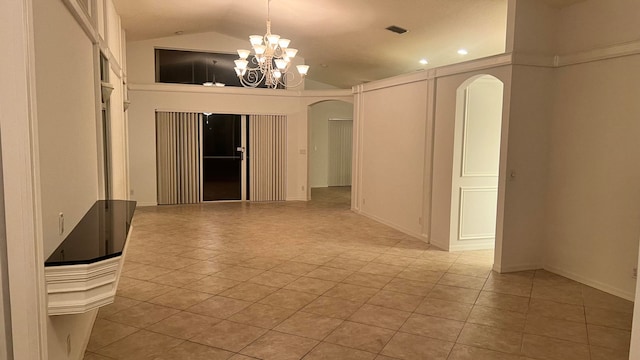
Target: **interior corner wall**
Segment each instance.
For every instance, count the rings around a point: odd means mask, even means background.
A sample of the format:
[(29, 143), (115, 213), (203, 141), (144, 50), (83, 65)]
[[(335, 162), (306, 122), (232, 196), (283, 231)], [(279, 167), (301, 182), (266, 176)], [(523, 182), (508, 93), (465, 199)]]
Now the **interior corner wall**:
[(123, 110), (123, 83), (120, 74), (116, 73), (110, 68), (109, 82), (115, 87), (110, 96), (110, 124), (109, 135), (111, 147), (110, 158), (111, 198), (124, 200), (128, 199), (127, 182), (127, 174), (126, 133), (125, 114)]
[(554, 120), (551, 129), (547, 240), (545, 255), (545, 268), (625, 298), (633, 299), (635, 282), (632, 278), (632, 269), (637, 266), (638, 240), (640, 236), (640, 177), (640, 122), (637, 117), (640, 112), (640, 54), (560, 68), (556, 70), (558, 83), (555, 92)]
[(329, 149), (328, 123), (330, 118), (348, 119), (352, 119), (353, 115), (353, 104), (340, 101), (325, 101), (310, 106), (308, 115), (309, 123), (309, 188), (328, 187)]
[(511, 37), (513, 52), (525, 55), (555, 55), (558, 20), (559, 14), (557, 10), (543, 1), (537, 0), (514, 0), (509, 2), (509, 15), (508, 23), (512, 24), (511, 26), (513, 33), (507, 35)]
[(549, 149), (549, 126), (552, 116), (552, 92), (554, 81), (552, 68), (515, 65), (512, 70), (510, 93), (508, 133), (506, 153), (501, 155), (506, 159), (505, 169), (501, 169), (500, 181), (505, 181), (501, 233), (501, 257), (497, 267), (503, 272), (537, 269), (542, 268), (546, 220), (545, 216)]
[[(94, 63), (94, 51), (92, 43), (61, 1), (35, 1), (34, 6), (34, 22), (37, 116), (41, 205), (43, 229), (43, 250), (45, 260), (68, 234), (98, 198), (98, 165)], [(58, 214), (63, 212), (65, 220), (64, 234), (59, 234)]]
[(364, 92), (362, 96), (362, 109), (360, 125), (362, 149), (360, 161), (361, 170), (360, 207), (361, 213), (401, 230), (416, 237), (421, 237), (422, 233), (423, 193), (426, 135), (427, 111), (426, 103), (428, 92), (427, 81), (423, 80)]

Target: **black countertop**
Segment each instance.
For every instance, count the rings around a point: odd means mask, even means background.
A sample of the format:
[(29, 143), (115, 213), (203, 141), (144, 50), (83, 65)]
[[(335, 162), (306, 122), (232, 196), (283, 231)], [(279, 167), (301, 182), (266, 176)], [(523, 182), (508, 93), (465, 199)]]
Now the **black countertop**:
[(136, 205), (136, 201), (116, 200), (98, 200), (89, 210), (66, 238), (45, 262), (45, 266), (54, 266), (84, 264), (88, 264), (122, 255)]

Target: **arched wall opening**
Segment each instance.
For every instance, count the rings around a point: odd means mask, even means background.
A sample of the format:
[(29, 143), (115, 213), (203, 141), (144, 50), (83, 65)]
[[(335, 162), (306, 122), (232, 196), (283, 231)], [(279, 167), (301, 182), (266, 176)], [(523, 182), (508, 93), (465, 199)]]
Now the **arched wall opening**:
[(453, 143), (453, 155), (451, 192), (450, 249), (461, 250), (483, 250), (494, 249), (495, 245), (497, 222), (498, 194), (504, 87), (504, 83), (496, 77), (489, 75), (476, 75), (461, 83), (456, 92), (456, 108)]
[(353, 116), (353, 103), (339, 100), (323, 100), (308, 105), (308, 133), (307, 144), (308, 154), (307, 199), (312, 199), (313, 193), (324, 193), (329, 190), (344, 197), (348, 196), (350, 200), (352, 172)]

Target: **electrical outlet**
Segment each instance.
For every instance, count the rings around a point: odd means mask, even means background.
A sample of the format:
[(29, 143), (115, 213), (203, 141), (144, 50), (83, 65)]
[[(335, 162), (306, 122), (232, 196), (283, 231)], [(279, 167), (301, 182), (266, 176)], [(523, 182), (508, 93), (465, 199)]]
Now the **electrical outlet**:
[(362, 201), (362, 205), (365, 205), (365, 200), (363, 197)]
[(421, 226), (422, 224), (422, 217), (419, 217), (418, 220), (418, 222)]
[(635, 279), (637, 279), (638, 268), (636, 267), (634, 267), (632, 271), (632, 277)]
[(69, 357), (71, 353), (71, 338), (69, 333), (66, 340), (67, 354)]
[(59, 214), (59, 235), (62, 235), (64, 232), (64, 215), (61, 211)]
[(304, 191), (305, 190), (305, 186), (303, 186), (305, 185), (301, 186), (301, 190)]

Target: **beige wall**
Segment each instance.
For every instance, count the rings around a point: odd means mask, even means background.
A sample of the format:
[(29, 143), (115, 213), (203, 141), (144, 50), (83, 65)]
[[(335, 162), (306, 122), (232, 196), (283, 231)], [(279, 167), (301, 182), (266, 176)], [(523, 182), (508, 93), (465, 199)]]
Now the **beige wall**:
[[(35, 50), (35, 72), (37, 111), (37, 132), (39, 164), (39, 182), (44, 258), (48, 257), (71, 231), (94, 202), (102, 197), (102, 146), (99, 109), (97, 45), (82, 28), (62, 1), (37, 1), (33, 3)], [(111, 2), (107, 0), (107, 18), (102, 21), (107, 30), (104, 48), (113, 64), (110, 74), (110, 81), (115, 87), (111, 97), (112, 181), (115, 198), (126, 198), (127, 179), (124, 117), (122, 105), (123, 89), (120, 68), (120, 21)], [(47, 332), (49, 359), (82, 359), (97, 310), (81, 315), (48, 317)], [(65, 218), (64, 233), (58, 234), (58, 213), (63, 213)], [(71, 343), (71, 352), (67, 354), (67, 337)]]
[[(0, 191), (0, 304), (1, 302), (0, 311), (0, 333), (0, 358), (9, 359), (9, 355), (13, 355), (12, 342), (12, 335), (11, 312), (9, 286), (8, 261), (7, 256), (7, 244), (4, 195), (4, 191)], [(4, 189), (2, 162), (2, 156), (0, 153), (0, 189)]]
[(638, 14), (640, 14), (640, 1), (634, 0), (587, 0), (559, 10), (559, 23), (557, 36), (557, 49), (560, 54), (571, 54), (596, 49), (613, 45), (639, 41), (640, 33), (638, 22)]
[(525, 56), (548, 55), (556, 55), (556, 43), (558, 20), (559, 15), (557, 9), (551, 7), (543, 1), (535, 0), (510, 0), (509, 5), (510, 9), (508, 22), (512, 24), (513, 32), (506, 35), (511, 37), (512, 49), (506, 49)]
[(640, 231), (640, 174), (640, 122), (637, 117), (640, 112), (640, 55), (632, 56), (560, 68), (556, 70), (557, 85), (555, 92), (554, 120), (551, 126), (551, 140), (549, 164), (549, 180), (547, 242), (545, 254), (545, 266), (613, 293), (633, 299), (634, 285), (632, 270), (637, 264), (636, 256)]
[[(633, 318), (631, 340), (629, 359), (635, 359), (640, 357), (640, 306), (634, 306)], [(636, 282), (635, 297), (635, 303), (638, 303), (640, 300), (640, 277), (638, 277), (635, 282)], [(640, 263), (640, 254), (638, 254), (638, 260)]]
[[(40, 171), (40, 186), (42, 210), (44, 257), (48, 257), (69, 233), (98, 198), (98, 162), (94, 66), (94, 52), (92, 43), (61, 1), (34, 1), (34, 25), (36, 64), (36, 85)], [(65, 213), (65, 230), (63, 234), (58, 234), (58, 213)]]
[(366, 91), (361, 95), (362, 109), (360, 120), (355, 122), (353, 126), (359, 126), (361, 135), (359, 170), (359, 209), (361, 213), (379, 220), (413, 235), (418, 236), (422, 235), (423, 189), (426, 139), (427, 109), (425, 104), (428, 94), (426, 80)]
[[(209, 88), (185, 85), (160, 84), (150, 86), (131, 87), (130, 93), (131, 105), (128, 111), (129, 122), (130, 184), (132, 193), (131, 197), (142, 205), (153, 205), (157, 204), (156, 195), (155, 117), (155, 110), (178, 111), (186, 111), (239, 114), (274, 114), (287, 115), (287, 200), (307, 200), (307, 105), (327, 99), (321, 95), (317, 97), (303, 97), (296, 91), (230, 88)], [(345, 101), (351, 101), (351, 94), (341, 97)]]
[(501, 262), (493, 266), (502, 271), (514, 271), (540, 268), (542, 264), (542, 255), (545, 224), (545, 204), (548, 152), (548, 125), (551, 115), (551, 91), (553, 83), (553, 69), (533, 66), (514, 66), (512, 70), (508, 123), (503, 126), (503, 133), (507, 128), (508, 138), (503, 140), (503, 146), (507, 142), (506, 155), (503, 151), (503, 170), (500, 180), (505, 182), (503, 198), (504, 208), (499, 216), (503, 216), (502, 236)]
[(309, 123), (309, 187), (328, 187), (329, 153), (328, 119), (332, 118), (347, 119), (352, 119), (353, 115), (353, 105), (349, 103), (337, 101), (327, 101), (310, 106), (308, 115)]

